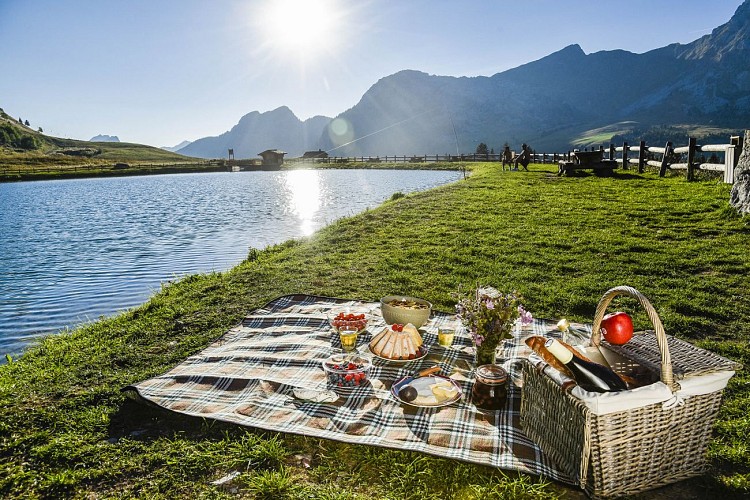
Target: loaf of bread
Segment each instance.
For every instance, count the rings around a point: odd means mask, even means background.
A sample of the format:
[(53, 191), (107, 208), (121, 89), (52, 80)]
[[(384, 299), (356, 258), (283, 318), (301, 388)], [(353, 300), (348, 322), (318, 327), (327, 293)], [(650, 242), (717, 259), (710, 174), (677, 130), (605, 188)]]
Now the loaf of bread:
[[(541, 336), (532, 336), (525, 340), (526, 344), (546, 362), (551, 366), (555, 368), (570, 378), (574, 378), (570, 370), (552, 355), (545, 347), (546, 338)], [(558, 341), (569, 350), (574, 356), (587, 361), (592, 361), (579, 351), (563, 341)], [(638, 381), (620, 373), (616, 373), (626, 384), (629, 388), (638, 387)]]
[[(533, 336), (526, 339), (525, 342), (529, 347), (547, 363), (570, 378), (574, 378), (574, 377), (570, 370), (549, 352), (545, 346), (546, 338), (541, 336)], [(566, 343), (562, 344), (571, 349)]]

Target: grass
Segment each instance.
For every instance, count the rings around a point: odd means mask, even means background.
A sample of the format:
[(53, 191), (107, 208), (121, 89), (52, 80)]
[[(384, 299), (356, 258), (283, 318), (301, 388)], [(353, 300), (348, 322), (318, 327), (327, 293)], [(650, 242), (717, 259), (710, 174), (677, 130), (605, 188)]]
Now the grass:
[[(451, 293), (461, 284), (488, 283), (504, 290), (518, 289), (535, 316), (591, 321), (598, 298), (610, 287), (626, 283), (642, 291), (655, 306), (668, 332), (748, 365), (750, 354), (750, 219), (737, 217), (728, 206), (729, 187), (709, 178), (688, 184), (683, 178), (621, 172), (604, 178), (584, 174), (566, 179), (555, 176), (551, 166), (532, 165), (530, 172), (500, 172), (497, 165), (475, 164), (471, 178), (427, 192), (397, 197), (380, 207), (334, 223), (310, 237), (251, 252), (247, 261), (226, 272), (191, 276), (166, 284), (144, 306), (42, 341), (23, 356), (0, 368), (0, 496), (12, 498), (113, 497), (174, 498), (273, 498), (390, 499), (581, 498), (579, 491), (535, 478), (424, 455), (288, 435), (276, 435), (226, 424), (189, 418), (130, 402), (120, 392), (121, 387), (160, 374), (216, 339), (251, 310), (280, 295), (298, 292), (375, 300), (393, 292), (425, 297), (442, 310), (452, 309)], [(744, 368), (729, 383), (710, 449), (708, 473), (644, 497), (700, 498), (705, 497), (743, 498), (750, 494), (750, 416), (750, 381)], [(638, 329), (649, 327), (647, 317), (632, 300), (617, 298), (612, 306), (632, 313)]]

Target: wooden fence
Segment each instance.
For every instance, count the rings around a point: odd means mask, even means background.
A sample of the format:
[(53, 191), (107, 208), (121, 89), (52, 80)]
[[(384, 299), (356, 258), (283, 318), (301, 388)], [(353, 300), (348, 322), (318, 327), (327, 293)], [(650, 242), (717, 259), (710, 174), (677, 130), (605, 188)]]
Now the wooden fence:
[[(629, 145), (626, 141), (621, 147), (610, 144), (608, 148), (599, 146), (603, 159), (616, 161), (620, 167), (626, 169), (636, 165), (639, 173), (643, 173), (647, 165), (659, 169), (659, 174), (663, 177), (668, 170), (687, 170), (687, 180), (693, 180), (697, 171), (709, 171), (722, 172), (724, 182), (734, 184), (734, 170), (742, 150), (742, 136), (732, 136), (728, 144), (714, 144), (698, 145), (696, 138), (689, 138), (686, 146), (674, 147), (670, 140), (663, 146), (647, 146), (645, 141), (640, 141), (638, 145)], [(570, 161), (573, 152), (558, 154), (533, 154), (535, 163), (546, 163), (550, 158), (554, 164), (559, 160)], [(707, 159), (706, 154), (711, 154)], [(723, 154), (723, 158), (718, 157)]]
[[(608, 159), (617, 161), (623, 168), (627, 168), (631, 165), (637, 165), (639, 173), (643, 172), (646, 165), (658, 168), (660, 176), (664, 176), (668, 170), (687, 170), (687, 180), (693, 180), (697, 171), (713, 171), (722, 172), (724, 182), (732, 184), (734, 180), (734, 170), (743, 146), (741, 136), (732, 136), (729, 144), (716, 144), (698, 145), (696, 138), (689, 138), (686, 146), (674, 147), (670, 140), (663, 146), (648, 146), (641, 140), (638, 146), (632, 146), (625, 142), (620, 148), (610, 144)], [(717, 153), (723, 154), (723, 161), (718, 157)], [(711, 154), (707, 159), (705, 153)]]
[[(615, 160), (625, 170), (637, 164), (639, 173), (643, 173), (646, 165), (658, 168), (660, 176), (664, 176), (667, 170), (686, 170), (688, 180), (693, 180), (697, 171), (714, 171), (723, 172), (724, 182), (734, 183), (734, 170), (743, 146), (741, 136), (730, 137), (730, 144), (716, 144), (698, 145), (695, 138), (689, 138), (687, 146), (673, 147), (672, 142), (668, 142), (663, 146), (647, 146), (643, 140), (636, 147), (625, 142), (621, 147), (610, 144), (608, 148), (600, 146), (604, 159)], [(412, 155), (343, 157), (309, 158), (287, 158), (284, 163), (294, 165), (303, 164), (390, 163), (484, 162), (502, 162), (502, 153), (489, 154), (431, 155)], [(27, 174), (74, 172), (117, 169), (114, 165), (102, 166), (86, 166), (12, 167), (0, 168), (0, 178)], [(162, 171), (170, 168), (175, 169), (208, 168), (213, 167), (228, 168), (234, 165), (239, 165), (244, 161), (207, 160), (203, 163), (136, 165), (128, 166), (130, 171)], [(550, 163), (555, 164), (561, 161), (571, 161), (572, 151), (564, 153), (540, 153), (532, 152), (532, 162), (545, 164)], [(254, 165), (261, 160), (246, 160)], [(717, 154), (723, 154), (723, 161), (719, 159)], [(707, 159), (705, 153), (710, 155)]]

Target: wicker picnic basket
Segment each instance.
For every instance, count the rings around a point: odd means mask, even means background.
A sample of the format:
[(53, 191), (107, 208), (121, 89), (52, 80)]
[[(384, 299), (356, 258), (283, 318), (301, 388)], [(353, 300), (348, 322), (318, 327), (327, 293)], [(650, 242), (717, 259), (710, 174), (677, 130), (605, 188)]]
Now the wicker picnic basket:
[[(530, 362), (525, 362), (521, 409), (521, 424), (524, 431), (560, 469), (595, 498), (634, 494), (704, 473), (706, 462), (705, 456), (724, 387), (709, 394), (692, 395), (667, 408), (661, 403), (601, 415), (593, 413), (581, 400), (571, 394)], [(635, 298), (645, 309), (655, 331), (639, 332), (624, 346), (611, 346), (605, 343), (601, 347), (615, 352), (625, 364), (631, 363), (655, 372), (673, 395), (680, 390), (679, 380), (713, 374), (728, 378), (739, 367), (737, 363), (666, 335), (657, 313), (646, 297), (633, 288), (622, 286), (607, 291), (597, 306), (591, 343), (598, 346), (600, 342), (599, 328), (607, 307), (615, 296), (624, 295)], [(624, 369), (619, 363), (612, 367), (617, 371)]]

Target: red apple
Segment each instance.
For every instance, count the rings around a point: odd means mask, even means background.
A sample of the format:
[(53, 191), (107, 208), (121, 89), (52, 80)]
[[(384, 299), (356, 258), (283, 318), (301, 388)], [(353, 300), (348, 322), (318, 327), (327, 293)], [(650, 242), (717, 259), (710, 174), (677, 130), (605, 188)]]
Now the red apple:
[(631, 317), (624, 312), (616, 312), (614, 313), (605, 315), (602, 321), (600, 331), (605, 340), (612, 344), (618, 345), (622, 345), (628, 342), (633, 337), (633, 325)]

